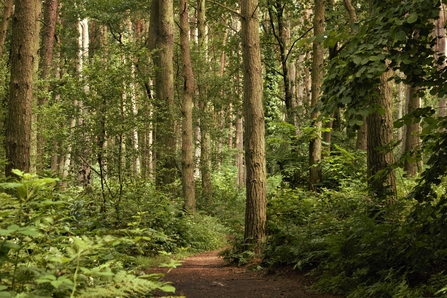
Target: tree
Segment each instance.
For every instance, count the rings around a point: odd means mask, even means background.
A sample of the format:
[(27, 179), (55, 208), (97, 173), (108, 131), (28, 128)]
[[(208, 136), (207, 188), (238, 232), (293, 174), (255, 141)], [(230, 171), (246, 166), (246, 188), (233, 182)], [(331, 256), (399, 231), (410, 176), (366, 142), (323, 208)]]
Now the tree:
[[(390, 148), (393, 138), (393, 117), (392, 113), (393, 109), (392, 89), (389, 80), (392, 74), (390, 70), (380, 76), (379, 82), (377, 88), (370, 90), (369, 105), (374, 111), (367, 116), (367, 168), (368, 184), (372, 193), (376, 195), (379, 200), (390, 198), (394, 199), (396, 195), (396, 177), (392, 166), (394, 162), (394, 154)], [(392, 202), (388, 199), (387, 203)]]
[[(323, 78), (324, 51), (320, 36), (324, 31), (324, 0), (315, 0), (313, 25), (314, 27), (314, 34), (317, 38), (313, 41), (313, 49), (312, 70), (311, 75), (312, 79), (311, 100), (311, 106), (314, 107), (316, 106), (320, 96), (320, 90)], [(313, 111), (311, 116), (315, 130), (315, 133), (310, 142), (309, 149), (309, 188), (315, 190), (317, 185), (321, 180), (321, 168), (319, 164), (321, 160), (322, 145), (321, 140), (321, 132), (322, 124), (317, 111)]]
[[(55, 36), (57, 16), (58, 0), (46, 0), (44, 4), (44, 11), (42, 33), (42, 45), (40, 51), (39, 69), (40, 73), (40, 78), (45, 84), (45, 91), (48, 91), (48, 80), (53, 61), (53, 52), (55, 40)], [(37, 130), (37, 153), (43, 160), (39, 161), (37, 166), (40, 170), (44, 167), (45, 145), (46, 141), (42, 134), (42, 130)], [(41, 92), (44, 94), (38, 97), (38, 104), (41, 108), (47, 101), (46, 92)]]
[(186, 209), (194, 214), (196, 209), (194, 179), (193, 140), (193, 116), (192, 112), (194, 87), (194, 76), (192, 67), (190, 54), (189, 31), (188, 0), (180, 0), (180, 42), (182, 54), (184, 87), (183, 85), (182, 114), (182, 181), (184, 200)]
[[(421, 171), (421, 162), (417, 160), (418, 158), (416, 151), (418, 147), (420, 142), (419, 135), (421, 126), (418, 119), (412, 119), (410, 123), (406, 124), (405, 130), (406, 134), (405, 139), (404, 137), (405, 143), (403, 154), (406, 156), (404, 163), (404, 170), (409, 177), (414, 177), (416, 173)], [(406, 110), (406, 114), (410, 114), (414, 112), (421, 107), (419, 94), (417, 93), (419, 92), (418, 88), (413, 86), (407, 85), (406, 96), (407, 101)]]
[(3, 56), (5, 40), (6, 40), (7, 31), (11, 14), (12, 8), (14, 1), (15, 0), (6, 0), (4, 4), (4, 8), (2, 20), (0, 27), (0, 57), (2, 57)]
[(152, 1), (150, 25), (149, 32), (149, 49), (154, 50), (153, 59), (155, 66), (155, 91), (156, 95), (154, 116), (155, 120), (156, 139), (156, 181), (159, 186), (174, 182), (177, 173), (176, 169), (175, 156), (176, 148), (175, 144), (174, 100), (174, 70), (173, 66), (174, 54), (173, 4), (172, 0), (157, 0)]
[[(198, 84), (199, 101), (198, 104), (201, 115), (200, 120), (200, 162), (199, 160), (202, 183), (202, 195), (204, 200), (210, 205), (212, 201), (211, 163), (211, 145), (210, 126), (211, 104), (208, 98), (207, 81), (199, 76), (201, 78)], [(198, 46), (202, 67), (207, 67), (208, 55), (206, 29), (206, 0), (197, 0), (197, 16)]]
[(13, 20), (12, 32), (11, 59), (10, 93), (8, 105), (8, 112), (6, 124), (6, 143), (5, 141), (7, 163), (5, 170), (5, 175), (10, 176), (12, 169), (18, 169), (22, 171), (29, 172), (30, 168), (30, 148), (32, 109), (33, 88), (34, 82), (33, 78), (34, 74), (35, 61), (37, 61), (38, 20), (41, 5), (40, 1), (17, 0), (15, 4), (15, 12)]
[(258, 6), (258, 0), (241, 0), (242, 30), (242, 47), (244, 74), (244, 108), (245, 130), (244, 140), (245, 144), (246, 177), (246, 203), (245, 226), (244, 238), (247, 243), (251, 243), (255, 245), (255, 251), (259, 253), (261, 241), (263, 241), (266, 231), (266, 174), (265, 151), (265, 135), (264, 116), (262, 100), (262, 88), (263, 84), (259, 33)]

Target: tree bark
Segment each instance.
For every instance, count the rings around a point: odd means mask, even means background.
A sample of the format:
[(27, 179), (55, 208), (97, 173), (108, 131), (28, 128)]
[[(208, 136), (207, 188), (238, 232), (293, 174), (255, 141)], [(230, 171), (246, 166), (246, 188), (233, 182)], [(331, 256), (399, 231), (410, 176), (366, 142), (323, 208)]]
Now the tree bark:
[[(437, 37), (436, 42), (436, 49), (435, 51), (437, 56), (443, 56), (444, 58), (443, 63), (438, 65), (438, 69), (441, 70), (445, 68), (447, 64), (445, 57), (446, 53), (446, 36), (445, 21), (446, 23), (445, 13), (446, 13), (444, 4), (441, 4), (439, 17), (436, 21), (435, 36)], [(438, 114), (441, 118), (447, 116), (447, 97), (445, 96), (439, 99), (439, 106), (438, 104), (439, 110)]]
[[(322, 124), (320, 120), (318, 120), (319, 114), (318, 112), (312, 112), (311, 116), (315, 130), (315, 136), (311, 139), (309, 149), (309, 189), (316, 190), (316, 186), (321, 180), (321, 167), (320, 165), (322, 148), (321, 137), (321, 132)], [(322, 43), (316, 39), (313, 43), (313, 54), (311, 78), (312, 78), (311, 103), (311, 107), (315, 107), (319, 99), (323, 75), (324, 52)], [(315, 0), (314, 15), (313, 23), (314, 29), (314, 35), (317, 36), (324, 33), (324, 0)]]
[[(415, 151), (420, 143), (419, 134), (421, 126), (418, 120), (413, 118), (411, 123), (406, 125), (405, 149), (406, 150), (402, 153), (407, 155), (405, 159), (404, 166), (404, 170), (409, 177), (414, 177), (421, 169), (421, 164), (417, 161), (417, 157)], [(407, 101), (407, 109), (406, 113), (408, 114), (413, 112), (420, 107), (420, 99), (418, 95), (418, 88), (407, 85), (406, 97)]]
[(184, 85), (183, 88), (182, 113), (182, 183), (185, 209), (194, 214), (196, 210), (196, 205), (194, 181), (193, 138), (193, 117), (192, 113), (194, 86), (194, 78), (190, 54), (189, 31), (188, 0), (180, 0), (180, 41), (182, 56)]
[[(207, 85), (199, 79), (198, 89), (199, 97), (199, 108), (201, 112), (200, 127), (200, 143), (201, 147), (200, 154), (200, 170), (202, 181), (202, 197), (205, 202), (210, 205), (212, 201), (213, 192), (212, 188), (211, 171), (211, 148), (210, 125), (208, 117), (211, 113), (210, 110), (210, 106), (207, 99)], [(206, 0), (197, 0), (197, 17), (198, 39), (198, 45), (201, 58), (205, 63), (202, 66), (206, 65), (208, 55), (207, 51), (206, 22)]]
[(388, 148), (393, 140), (393, 117), (392, 113), (393, 109), (392, 92), (391, 84), (387, 81), (391, 76), (391, 70), (381, 75), (379, 86), (371, 92), (370, 105), (375, 108), (375, 111), (367, 117), (367, 167), (368, 185), (371, 192), (383, 203), (390, 204), (395, 201), (396, 193), (396, 179), (394, 169), (391, 167), (394, 162), (394, 154), (390, 147)]
[(14, 0), (6, 0), (4, 5), (3, 16), (2, 21), (0, 25), (0, 59), (3, 55), (5, 42), (8, 28)]
[(37, 23), (40, 12), (40, 2), (29, 1), (25, 0), (17, 0), (15, 4), (15, 13), (13, 19), (12, 29), (11, 62), (10, 93), (8, 105), (8, 113), (6, 123), (6, 136), (5, 145), (7, 162), (5, 168), (5, 172), (6, 176), (12, 176), (12, 169), (18, 169), (26, 172), (30, 172), (30, 159), (32, 106), (33, 90), (34, 64), (37, 59), (37, 43), (39, 36)]
[(255, 245), (255, 253), (259, 253), (261, 244), (264, 239), (266, 231), (266, 177), (265, 144), (265, 129), (262, 97), (263, 91), (262, 89), (263, 83), (259, 31), (258, 8), (258, 0), (241, 0), (242, 28), (242, 41), (244, 76), (244, 108), (245, 130), (244, 140), (245, 150), (246, 172), (247, 176), (246, 183), (246, 200), (245, 231), (244, 236), (246, 243), (251, 243)]
[(173, 63), (174, 57), (173, 8), (173, 4), (172, 0), (156, 0), (152, 2), (150, 27), (149, 32), (149, 49), (156, 50), (153, 55), (154, 63), (156, 67), (155, 72), (155, 89), (156, 93), (155, 108), (154, 114), (155, 118), (156, 170), (156, 184), (160, 186), (174, 182), (177, 174), (176, 168), (175, 157), (176, 148), (175, 145), (175, 126), (173, 106), (174, 106), (174, 72)]

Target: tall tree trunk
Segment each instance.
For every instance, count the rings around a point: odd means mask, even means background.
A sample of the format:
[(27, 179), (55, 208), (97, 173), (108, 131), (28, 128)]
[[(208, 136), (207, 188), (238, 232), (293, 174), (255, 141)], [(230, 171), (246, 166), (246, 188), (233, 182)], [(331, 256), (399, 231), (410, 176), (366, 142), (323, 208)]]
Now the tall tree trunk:
[(194, 214), (196, 210), (196, 205), (194, 181), (193, 138), (193, 117), (192, 113), (194, 86), (194, 78), (190, 54), (189, 31), (188, 0), (180, 0), (180, 41), (182, 56), (184, 84), (183, 88), (182, 111), (182, 183), (185, 209)]
[[(285, 11), (284, 10), (285, 4), (280, 0), (275, 0), (272, 4), (272, 0), (269, 0), (268, 10), (270, 18), (270, 22), (272, 30), (279, 47), (279, 51), (281, 63), (284, 88), (284, 93), (286, 112), (286, 119), (288, 123), (294, 124), (294, 107), (293, 96), (291, 86), (290, 73), (288, 61), (288, 50), (289, 38), (286, 33), (288, 29), (287, 27), (287, 23), (284, 18)], [(276, 26), (274, 25), (276, 20)]]
[[(442, 63), (438, 65), (438, 69), (441, 70), (445, 68), (447, 64), (445, 57), (446, 53), (446, 31), (445, 27), (446, 17), (445, 5), (441, 3), (439, 17), (436, 21), (435, 35), (437, 38), (436, 48), (435, 52), (437, 53), (438, 57), (443, 55), (444, 59)], [(445, 96), (439, 99), (439, 111), (438, 113), (441, 118), (447, 116), (447, 97)]]
[[(198, 84), (199, 102), (199, 107), (202, 116), (200, 120), (200, 134), (201, 132), (200, 141), (201, 146), (200, 155), (200, 170), (202, 177), (202, 194), (203, 200), (211, 205), (213, 196), (211, 174), (211, 153), (210, 120), (211, 109), (207, 97), (207, 83), (201, 79)], [(201, 67), (205, 67), (207, 60), (207, 56), (206, 17), (206, 0), (197, 0), (197, 17), (198, 39), (198, 43), (201, 59), (205, 62)]]
[(258, 0), (241, 0), (242, 28), (242, 41), (244, 76), (244, 108), (245, 130), (244, 140), (245, 150), (246, 171), (247, 175), (246, 186), (246, 203), (245, 226), (244, 238), (247, 243), (251, 243), (255, 245), (255, 253), (259, 253), (261, 244), (264, 239), (266, 231), (266, 180), (265, 129), (262, 97), (263, 91), (262, 89), (263, 83), (261, 57), (259, 33), (258, 6)]
[(33, 81), (35, 66), (35, 62), (37, 59), (37, 43), (39, 36), (38, 28), (37, 24), (41, 5), (40, 1), (17, 0), (15, 4), (15, 12), (13, 20), (12, 29), (11, 60), (10, 95), (8, 105), (8, 113), (6, 123), (6, 136), (5, 145), (7, 162), (5, 169), (6, 176), (11, 176), (13, 169), (18, 169), (26, 172), (30, 171), (31, 122), (32, 116)]
[(375, 107), (375, 111), (367, 117), (367, 125), (368, 129), (367, 134), (367, 167), (368, 185), (372, 193), (383, 203), (390, 204), (395, 200), (396, 192), (396, 180), (395, 173), (391, 166), (394, 162), (394, 154), (392, 150), (388, 148), (393, 140), (393, 117), (392, 113), (393, 109), (392, 92), (391, 84), (388, 80), (391, 76), (393, 72), (389, 71), (380, 76), (380, 83), (377, 89), (371, 91), (370, 106)]
[(15, 0), (6, 0), (4, 4), (4, 7), (2, 21), (0, 25), (0, 59), (3, 55), (5, 42), (11, 14), (14, 1)]
[[(415, 176), (417, 172), (421, 170), (421, 163), (417, 161), (417, 157), (415, 151), (419, 144), (419, 133), (421, 128), (420, 123), (417, 119), (413, 118), (411, 123), (407, 124), (406, 123), (405, 151), (402, 153), (407, 155), (405, 159), (404, 166), (404, 170), (407, 176), (411, 177)], [(418, 95), (418, 88), (407, 85), (406, 97), (407, 103), (407, 109), (406, 113), (408, 114), (413, 112), (420, 107), (420, 98)]]
[[(44, 14), (43, 16), (44, 20), (42, 30), (42, 45), (40, 51), (39, 69), (41, 81), (45, 84), (43, 88), (47, 91), (49, 87), (48, 81), (49, 73), (50, 75), (53, 59), (53, 53), (55, 38), (55, 33), (57, 18), (58, 0), (46, 0), (44, 4)], [(42, 170), (45, 165), (45, 152), (46, 140), (42, 134), (41, 130), (37, 130), (37, 154), (40, 158), (36, 165), (38, 170)], [(44, 95), (38, 97), (38, 106), (43, 107), (47, 102), (46, 92), (43, 92)], [(41, 122), (40, 120), (38, 117), (38, 123)]]
[(174, 104), (174, 72), (173, 63), (174, 57), (173, 8), (173, 4), (172, 0), (152, 0), (150, 28), (149, 31), (149, 49), (156, 50), (153, 55), (153, 59), (156, 67), (155, 74), (155, 89), (156, 93), (155, 108), (155, 118), (156, 170), (156, 184), (160, 186), (174, 182), (177, 175), (175, 159), (175, 127), (174, 112), (173, 108)]
[[(318, 120), (319, 116), (318, 112), (312, 112), (311, 116), (315, 130), (315, 136), (311, 139), (309, 149), (309, 187), (311, 190), (315, 190), (317, 185), (321, 180), (321, 167), (320, 165), (322, 148), (321, 137), (321, 132), (322, 124), (320, 120)], [(312, 71), (311, 75), (312, 79), (311, 102), (311, 106), (315, 107), (319, 99), (323, 75), (324, 52), (322, 43), (316, 40), (313, 43), (313, 50)], [(315, 0), (314, 15), (313, 23), (314, 29), (314, 35), (317, 36), (324, 33), (324, 0)]]

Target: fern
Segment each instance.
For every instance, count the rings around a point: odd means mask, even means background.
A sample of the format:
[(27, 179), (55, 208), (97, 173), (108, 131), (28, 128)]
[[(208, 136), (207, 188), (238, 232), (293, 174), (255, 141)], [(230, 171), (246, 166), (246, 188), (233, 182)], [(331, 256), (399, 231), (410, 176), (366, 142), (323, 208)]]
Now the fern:
[(146, 294), (156, 290), (160, 290), (164, 292), (175, 292), (175, 288), (168, 284), (157, 280), (149, 280), (144, 278), (147, 276), (140, 276), (138, 277), (125, 271), (119, 271), (114, 277), (112, 282), (83, 290), (77, 295), (74, 297), (87, 297), (85, 298), (93, 297), (97, 298), (104, 297), (131, 297), (137, 294)]

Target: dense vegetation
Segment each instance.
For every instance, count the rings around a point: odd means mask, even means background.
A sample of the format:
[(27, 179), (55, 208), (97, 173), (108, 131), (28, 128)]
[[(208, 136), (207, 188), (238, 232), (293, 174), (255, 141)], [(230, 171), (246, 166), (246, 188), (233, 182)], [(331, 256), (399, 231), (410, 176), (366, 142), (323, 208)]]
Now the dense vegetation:
[[(57, 39), (49, 73), (42, 77), (43, 68), (39, 65), (34, 90), (30, 173), (15, 169), (10, 177), (2, 176), (0, 186), (0, 297), (149, 297), (156, 291), (173, 292), (174, 287), (160, 280), (161, 274), (147, 274), (146, 268), (160, 265), (171, 268), (181, 265), (181, 256), (226, 247), (228, 238), (232, 247), (222, 254), (225, 258), (242, 266), (261, 259), (259, 266), (273, 270), (276, 266), (289, 265), (315, 276), (317, 289), (350, 297), (445, 297), (447, 293), (447, 198), (445, 177), (447, 172), (447, 133), (445, 52), (435, 46), (446, 37), (442, 1), (428, 0), (400, 1), (325, 1), (326, 29), (323, 34), (312, 35), (312, 11), (320, 1), (275, 0), (260, 1), (265, 137), (267, 180), (267, 232), (260, 250), (254, 249), (244, 237), (246, 194), (244, 190), (241, 35), (237, 1), (212, 1), (204, 13), (201, 8), (205, 1), (198, 0), (190, 9), (197, 20), (191, 22), (191, 57), (195, 75), (193, 120), (194, 126), (194, 208), (185, 203), (180, 122), (184, 117), (181, 100), (184, 93), (181, 72), (183, 54), (175, 36), (173, 63), (174, 75), (173, 98), (169, 105), (157, 98), (157, 48), (151, 48), (149, 23), (152, 1), (90, 1), (62, 0), (56, 30)], [(379, 117), (389, 113), (392, 122), (390, 142), (372, 149), (359, 146), (360, 130), (372, 114)], [(318, 103), (311, 103), (311, 47), (316, 44), (324, 46), (324, 81)], [(11, 60), (4, 53), (0, 66), (0, 96), (2, 100), (2, 124), (7, 118)], [(313, 165), (309, 158), (309, 143), (322, 139), (321, 161)], [(372, 154), (397, 156), (376, 172)], [(408, 89), (407, 103), (418, 97), (419, 107), (405, 111), (402, 96), (405, 85)], [(377, 102), (385, 85), (389, 86), (390, 105), (386, 108)], [(312, 182), (309, 191), (310, 169), (318, 169), (321, 179)], [(0, 154), (0, 167), (8, 166), (7, 153), (2, 146)], [(368, 132), (381, 133), (387, 124), (369, 128)], [(12, 43), (6, 40), (3, 53), (11, 51)], [(404, 140), (416, 136), (416, 146)]]

